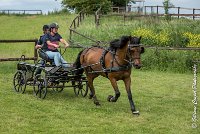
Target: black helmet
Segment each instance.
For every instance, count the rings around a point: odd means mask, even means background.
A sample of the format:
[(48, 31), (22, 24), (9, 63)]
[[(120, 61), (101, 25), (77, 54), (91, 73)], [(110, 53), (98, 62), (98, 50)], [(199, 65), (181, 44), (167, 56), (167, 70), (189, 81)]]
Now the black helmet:
[(43, 31), (45, 31), (50, 28), (49, 27), (48, 25), (44, 25), (43, 27)]
[(51, 23), (49, 26), (50, 30), (52, 28), (59, 28), (59, 25), (56, 23)]

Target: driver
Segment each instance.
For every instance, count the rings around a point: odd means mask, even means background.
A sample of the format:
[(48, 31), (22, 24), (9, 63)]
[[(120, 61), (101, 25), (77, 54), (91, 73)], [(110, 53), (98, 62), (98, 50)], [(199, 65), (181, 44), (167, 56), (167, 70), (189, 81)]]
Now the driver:
[(58, 32), (59, 25), (56, 23), (51, 23), (49, 26), (49, 28), (50, 32), (45, 35), (43, 39), (44, 39), (43, 41), (45, 46), (47, 46), (47, 50), (46, 53), (50, 59), (53, 59), (56, 66), (62, 66), (64, 68), (71, 67), (71, 65), (67, 64), (67, 63), (63, 58), (59, 52), (57, 48), (59, 47), (59, 42), (60, 42), (65, 45), (64, 46), (65, 48), (69, 47), (69, 45), (61, 36)]

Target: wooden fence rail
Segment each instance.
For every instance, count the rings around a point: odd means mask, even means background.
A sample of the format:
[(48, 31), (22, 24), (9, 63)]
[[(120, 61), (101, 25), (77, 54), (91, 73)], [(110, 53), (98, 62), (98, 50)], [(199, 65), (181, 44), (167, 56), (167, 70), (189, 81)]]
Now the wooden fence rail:
[[(35, 45), (36, 45), (38, 40), (36, 39), (32, 39), (34, 40), (0, 40), (0, 43), (19, 43), (26, 42), (30, 42), (34, 43), (34, 57), (28, 57), (26, 59), (26, 57), (22, 59), (27, 60), (32, 60), (37, 61), (38, 57), (37, 50), (35, 49)], [(0, 58), (0, 62), (5, 61), (17, 61), (21, 60), (21, 58), (11, 57), (9, 58)]]
[(191, 50), (198, 51), (200, 50), (200, 47), (163, 47), (149, 46), (140, 44), (143, 46), (143, 47), (151, 49), (164, 50), (178, 50), (191, 51)]
[(42, 14), (42, 10), (0, 10), (0, 13), (7, 14), (31, 14), (35, 15), (38, 14)]
[(83, 10), (78, 13), (78, 14), (73, 20), (71, 24), (69, 29), (70, 31), (69, 40), (73, 39), (72, 38), (72, 35), (74, 31), (74, 28), (75, 30), (78, 26), (79, 28), (80, 23), (85, 19), (85, 15), (86, 15), (84, 11), (84, 8)]
[[(179, 18), (181, 16), (189, 17), (193, 17), (193, 19), (194, 21), (196, 16), (200, 16), (200, 13), (196, 13), (196, 11), (200, 11), (200, 9), (192, 8), (176, 7), (169, 7), (169, 12), (171, 8), (172, 9), (175, 9), (177, 13), (172, 13), (174, 14), (170, 13), (169, 15), (171, 16), (175, 16)], [(148, 13), (147, 14), (147, 9), (150, 9), (151, 13), (150, 11), (150, 14), (154, 14), (158, 15), (160, 14), (164, 14), (164, 6), (144, 6), (144, 14), (147, 15)], [(188, 10), (186, 11), (191, 13), (181, 13), (182, 10)], [(162, 13), (161, 11), (162, 9)]]

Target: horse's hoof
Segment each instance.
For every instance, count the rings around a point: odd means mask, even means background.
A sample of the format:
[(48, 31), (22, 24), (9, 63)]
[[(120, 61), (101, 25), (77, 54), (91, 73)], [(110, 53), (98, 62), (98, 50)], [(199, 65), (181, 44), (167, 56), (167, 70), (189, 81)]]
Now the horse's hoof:
[(100, 103), (96, 103), (96, 106), (101, 106), (101, 104)]
[(140, 115), (139, 111), (133, 111), (133, 113), (132, 111), (133, 115)]
[(99, 102), (95, 102), (93, 103), (97, 106), (100, 106), (100, 103)]
[(92, 99), (93, 97), (93, 95), (91, 93), (89, 96), (89, 99)]
[(107, 101), (111, 102), (111, 99), (114, 97), (111, 95), (109, 95), (107, 99)]

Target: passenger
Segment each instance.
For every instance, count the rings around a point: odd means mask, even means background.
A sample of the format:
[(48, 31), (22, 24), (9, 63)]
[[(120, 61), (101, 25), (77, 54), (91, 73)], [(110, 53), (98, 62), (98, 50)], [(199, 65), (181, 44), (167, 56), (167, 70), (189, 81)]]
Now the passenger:
[(44, 25), (43, 28), (43, 35), (41, 35), (38, 41), (36, 46), (34, 47), (37, 49), (42, 48), (44, 51), (47, 50), (47, 46), (44, 46), (43, 43), (44, 37), (49, 31), (49, 26), (48, 25)]
[(59, 52), (57, 48), (61, 47), (59, 46), (59, 42), (63, 43), (65, 48), (69, 47), (69, 45), (61, 36), (58, 32), (59, 25), (57, 23), (53, 23), (49, 25), (50, 32), (44, 36), (44, 45), (47, 46), (47, 50), (46, 53), (50, 59), (53, 59), (56, 66), (62, 66), (64, 68), (71, 67), (71, 65), (66, 62), (63, 58)]
[[(49, 31), (49, 26), (48, 25), (44, 25), (42, 29), (43, 31), (43, 36), (42, 34), (38, 40), (37, 45), (36, 43), (35, 49), (42, 49), (38, 51), (39, 55), (41, 55), (45, 56), (45, 52), (47, 51), (47, 46), (45, 46), (43, 40), (44, 42), (44, 37)], [(41, 59), (38, 63), (39, 66), (43, 66), (45, 64), (45, 60), (43, 59)], [(39, 68), (37, 68), (35, 73), (35, 77), (37, 74), (40, 74), (42, 70)]]

